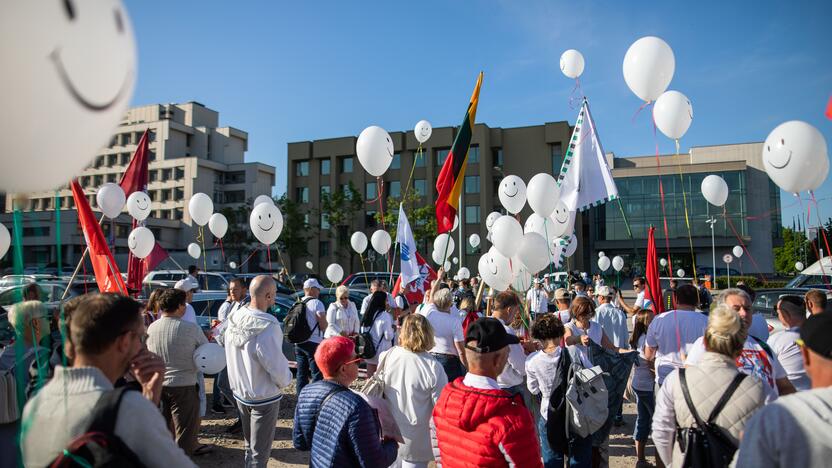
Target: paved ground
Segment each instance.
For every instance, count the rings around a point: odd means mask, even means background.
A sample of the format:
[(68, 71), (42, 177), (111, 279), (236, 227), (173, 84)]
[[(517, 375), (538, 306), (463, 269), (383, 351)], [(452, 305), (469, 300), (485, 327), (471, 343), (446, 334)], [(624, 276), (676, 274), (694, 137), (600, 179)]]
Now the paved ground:
[[(200, 436), (200, 443), (216, 446), (212, 453), (195, 458), (196, 463), (203, 467), (221, 467), (242, 466), (244, 451), (242, 435), (230, 435), (225, 431), (234, 421), (230, 412), (226, 415), (213, 415), (210, 411), (203, 421)], [(268, 467), (297, 467), (308, 466), (309, 460), (308, 453), (295, 450), (291, 441), (292, 421), (296, 399), (292, 386), (287, 392), (281, 404), (277, 429), (273, 443), (271, 459)], [(614, 428), (610, 438), (610, 468), (632, 468), (636, 462), (634, 445), (631, 437), (635, 421), (636, 405), (627, 403), (624, 408), (625, 427)], [(206, 379), (206, 386), (209, 392), (212, 388), (212, 379)], [(653, 454), (652, 445), (648, 449), (648, 457)]]

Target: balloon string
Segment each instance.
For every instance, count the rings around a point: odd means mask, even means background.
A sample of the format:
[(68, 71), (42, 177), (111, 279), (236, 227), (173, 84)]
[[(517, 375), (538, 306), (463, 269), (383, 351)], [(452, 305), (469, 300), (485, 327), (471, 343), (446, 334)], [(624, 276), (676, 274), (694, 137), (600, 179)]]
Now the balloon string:
[[(687, 231), (687, 235), (689, 242), (689, 246), (693, 270), (693, 277), (697, 278), (697, 272), (695, 256), (692, 241), (692, 234), (690, 224), (687, 198), (684, 179), (680, 160), (677, 165), (682, 190), (685, 221)], [(680, 150), (679, 139), (675, 139), (677, 161), (679, 156)]]
[(261, 249), (260, 245), (258, 245), (258, 246), (254, 248), (252, 252), (249, 255), (238, 267), (240, 269), (249, 262), (254, 255)]
[(224, 253), (224, 249), (222, 240), (221, 238), (217, 240), (220, 247), (223, 260), (223, 264), (227, 263), (226, 262), (226, 257)]
[[(205, 243), (204, 226), (199, 226), (199, 230), (198, 234), (197, 239), (200, 243), (202, 251), (201, 250), (203, 261), (203, 271), (207, 271), (207, 255), (205, 247)], [(209, 276), (205, 275), (205, 289), (208, 289), (208, 277)]]
[(413, 177), (417, 161), (419, 157), (424, 158), (423, 151), (422, 143), (419, 144), (417, 151), (414, 157), (414, 160), (410, 172), (406, 187), (405, 186), (404, 196), (401, 198), (403, 203), (407, 198)]
[[(582, 102), (585, 97), (580, 82), (579, 77), (575, 77), (575, 85), (570, 93), (568, 104), (570, 108), (574, 110), (578, 108), (574, 104), (577, 100)], [(576, 93), (576, 91), (580, 93), (579, 97)]]
[(651, 119), (652, 123), (655, 147), (655, 157), (657, 165), (657, 173), (663, 221), (663, 228), (665, 240), (667, 260), (668, 260), (667, 269), (668, 276), (673, 277), (672, 270), (672, 262), (669, 245), (669, 232), (666, 214), (665, 199), (665, 194), (663, 188), (661, 168), (657, 135), (657, 128), (654, 120)]
[[(722, 215), (727, 224), (743, 249), (747, 253), (749, 258), (758, 272), (761, 271), (754, 257), (748, 249), (734, 225), (730, 218), (727, 215), (727, 207), (723, 206), (723, 211)], [(764, 273), (758, 273), (762, 279), (764, 284), (767, 284), (767, 279)], [(716, 280), (716, 267), (714, 264), (714, 280)]]
[[(825, 231), (823, 228), (819, 212), (819, 208), (815, 199), (813, 191), (809, 191), (812, 200), (815, 204), (816, 208), (816, 216), (818, 219), (818, 230), (822, 232), (825, 244), (828, 252), (829, 252), (829, 245), (827, 240)], [(821, 267), (822, 275), (823, 280), (828, 290), (829, 282), (826, 276), (822, 258), (814, 241), (812, 245), (815, 251), (816, 256), (818, 259)], [(811, 209), (811, 204), (806, 203), (810, 214), (807, 214), (807, 220), (811, 221), (811, 217), (810, 213)]]
[(649, 106), (654, 102), (650, 101), (646, 101), (646, 102), (642, 104), (634, 114), (632, 118), (631, 119), (631, 123), (634, 123), (637, 117), (643, 109), (644, 109)]
[(815, 197), (814, 191), (809, 190), (809, 193), (811, 197), (812, 202), (814, 203), (815, 207), (816, 216), (818, 220), (818, 229), (822, 234), (822, 235), (828, 254), (832, 255), (832, 251), (830, 248), (825, 230), (823, 227), (820, 214), (819, 206)]
[[(279, 260), (285, 270), (287, 264), (283, 259), (282, 255), (278, 247), (276, 247), (276, 251), (278, 255)], [(291, 277), (292, 276), (287, 274), (287, 277), (289, 281), (290, 285), (290, 287), (294, 290), (295, 288), (292, 281)], [(287, 272), (288, 274), (288, 269)]]
[(267, 260), (270, 274), (272, 271), (272, 267), (270, 255), (270, 246), (266, 246), (267, 258)]

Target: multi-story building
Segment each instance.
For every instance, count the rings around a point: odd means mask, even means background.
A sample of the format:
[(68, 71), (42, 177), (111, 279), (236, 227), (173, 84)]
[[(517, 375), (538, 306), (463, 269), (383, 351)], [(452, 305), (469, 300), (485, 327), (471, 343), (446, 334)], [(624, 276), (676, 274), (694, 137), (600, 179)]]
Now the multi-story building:
[[(156, 104), (132, 108), (128, 110), (108, 145), (97, 154), (87, 169), (77, 176), (93, 208), (97, 210), (95, 195), (97, 188), (107, 182), (118, 182), (126, 169), (143, 133), (149, 129), (149, 176), (148, 193), (152, 201), (152, 211), (147, 223), (161, 245), (172, 252), (182, 252), (197, 236), (196, 226), (185, 208), (192, 194), (202, 192), (212, 196), (216, 211), (245, 203), (262, 194), (271, 196), (275, 178), (275, 167), (266, 164), (244, 161), (248, 145), (248, 133), (230, 126), (219, 126), (219, 113), (197, 102), (178, 104)], [(57, 262), (57, 219), (60, 219), (60, 243), (62, 247), (62, 266), (74, 265), (85, 247), (83, 236), (79, 230), (71, 191), (64, 187), (56, 191), (30, 194), (23, 211), (24, 262), (28, 266), (54, 266)], [(131, 228), (131, 219), (126, 211), (111, 224), (115, 231), (115, 252), (118, 263), (123, 267), (127, 256), (127, 237)], [(10, 227), (14, 197), (5, 197), (5, 212), (0, 219)], [(215, 255), (208, 268), (224, 268)], [(206, 227), (206, 248), (214, 245)], [(109, 234), (110, 223), (104, 221), (105, 234)], [(56, 213), (55, 208), (59, 203), (61, 211)]]
[[(660, 156), (660, 167), (654, 157), (616, 157), (611, 152), (606, 157), (619, 188), (620, 200), (597, 207), (578, 215), (575, 226), (580, 248), (564, 267), (589, 271), (597, 270), (597, 253), (603, 251), (609, 256), (622, 255), (629, 268), (642, 272), (648, 225), (655, 225), (659, 255), (666, 256), (669, 248), (673, 271), (682, 268), (692, 274), (693, 257), (697, 266), (712, 266), (711, 229), (705, 221), (712, 215), (718, 220), (714, 227), (714, 243), (717, 249), (717, 268), (725, 267), (720, 258), (742, 239), (751, 253), (730, 267), (748, 272), (771, 272), (773, 268), (773, 248), (780, 239), (779, 191), (764, 173), (760, 153), (761, 143), (691, 148), (689, 154)], [(288, 197), (301, 204), (311, 228), (312, 237), (308, 243), (309, 257), (292, 258), (292, 266), (297, 270), (310, 259), (321, 274), (329, 263), (340, 262), (348, 272), (363, 268), (357, 257), (350, 254), (348, 238), (355, 231), (365, 232), (368, 237), (379, 227), (376, 217), (378, 180), (364, 171), (355, 155), (356, 135), (338, 138), (288, 143)], [(484, 123), (475, 126), (466, 170), (458, 230), (453, 232), (459, 264), (475, 271), (479, 257), (488, 247), (485, 219), (491, 211), (504, 211), (496, 194), (499, 181), (506, 175), (516, 175), (528, 182), (533, 175), (542, 172), (558, 175), (572, 128), (566, 121), (514, 128), (491, 128)], [(411, 188), (421, 195), (423, 204), (435, 204), (435, 182), (455, 135), (454, 127), (434, 128), (431, 138), (421, 149), (424, 156), (416, 158), (420, 148), (412, 131), (390, 133), (395, 149), (393, 162), (383, 177), (383, 198), (400, 196), (412, 174)], [(350, 183), (356, 188), (366, 203), (349, 225), (333, 229), (322, 215), (321, 194), (345, 189)], [(726, 218), (706, 202), (700, 192), (700, 181), (708, 174), (719, 174), (725, 178), (731, 190), (726, 207)], [(663, 221), (658, 185), (659, 172), (662, 176), (670, 241), (664, 242)], [(430, 255), (433, 239), (417, 239), (418, 249), (427, 259)], [(381, 268), (385, 263), (368, 248), (369, 268)], [(473, 249), (466, 240), (473, 233), (478, 233), (483, 243)], [(690, 242), (684, 216), (685, 199), (688, 205), (691, 234)], [(622, 212), (626, 214), (634, 238), (628, 235)], [(528, 206), (520, 214), (522, 221), (531, 213)]]

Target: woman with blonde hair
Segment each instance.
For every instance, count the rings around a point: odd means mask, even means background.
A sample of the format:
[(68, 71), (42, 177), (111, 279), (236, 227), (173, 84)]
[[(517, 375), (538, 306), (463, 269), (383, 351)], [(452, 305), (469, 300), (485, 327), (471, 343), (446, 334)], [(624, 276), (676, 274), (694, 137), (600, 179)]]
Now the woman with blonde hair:
[(327, 326), (324, 336), (327, 338), (340, 335), (350, 337), (356, 335), (359, 329), (359, 319), (357, 309), (355, 305), (349, 298), (349, 290), (347, 286), (342, 285), (337, 287), (336, 292), (336, 301), (330, 304), (326, 314)]
[(652, 436), (657, 451), (666, 466), (682, 467), (687, 455), (677, 441), (677, 429), (681, 440), (686, 440), (687, 429), (701, 426), (699, 422), (708, 421), (725, 435), (735, 449), (746, 423), (752, 414), (764, 404), (765, 396), (762, 382), (756, 377), (750, 377), (738, 370), (736, 360), (742, 351), (748, 333), (747, 326), (737, 311), (722, 303), (711, 311), (704, 337), (705, 352), (695, 365), (676, 369), (668, 375), (658, 393), (653, 421)]
[(428, 352), (434, 345), (434, 331), (429, 321), (421, 315), (413, 314), (404, 318), (398, 340), (399, 345), (382, 354), (384, 365), (382, 377), (385, 384), (384, 393), (390, 408), (404, 439), (404, 443), (399, 445), (397, 466), (406, 467), (427, 467), (428, 463), (434, 459), (431, 444), (429, 424), (434, 406), (448, 380), (441, 364)]
[(442, 366), (449, 381), (465, 375), (465, 367), (464, 337), (462, 321), (458, 314), (451, 313), (452, 297), (450, 289), (444, 288), (433, 292), (430, 304), (419, 310), (418, 314), (424, 316), (431, 325), (434, 331), (434, 344), (429, 351)]

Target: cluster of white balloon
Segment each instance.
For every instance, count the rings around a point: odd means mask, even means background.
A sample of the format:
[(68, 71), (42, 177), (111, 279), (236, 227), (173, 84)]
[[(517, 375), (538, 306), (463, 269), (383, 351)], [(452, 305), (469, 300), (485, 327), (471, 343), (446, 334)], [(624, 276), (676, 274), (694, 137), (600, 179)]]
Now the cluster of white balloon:
[(623, 269), (624, 265), (624, 259), (620, 256), (616, 256), (611, 260), (603, 251), (599, 253), (599, 257), (597, 265), (600, 271), (605, 272), (612, 266), (615, 271), (619, 272)]
[[(125, 193), (120, 185), (115, 183), (106, 183), (99, 188), (96, 194), (96, 203), (106, 218), (113, 219), (118, 217), (126, 206), (130, 216), (140, 224), (146, 220), (151, 211), (151, 200), (147, 193), (140, 191), (133, 192), (129, 197), (125, 197)], [(150, 229), (140, 225), (131, 231), (128, 237), (128, 248), (135, 257), (143, 259), (151, 253), (156, 243), (155, 237)]]

